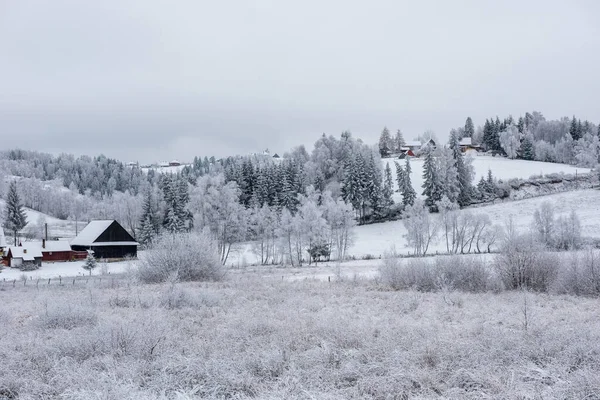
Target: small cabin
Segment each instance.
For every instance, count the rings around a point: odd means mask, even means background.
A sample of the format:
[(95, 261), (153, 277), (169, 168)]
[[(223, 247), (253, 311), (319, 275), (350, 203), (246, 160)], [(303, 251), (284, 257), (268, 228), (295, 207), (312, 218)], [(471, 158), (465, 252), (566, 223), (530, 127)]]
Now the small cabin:
[(173, 160), (168, 163), (168, 165), (172, 167), (177, 166), (181, 166), (181, 162), (177, 161), (178, 160)]
[(33, 247), (21, 246), (10, 246), (6, 255), (7, 265), (14, 268), (21, 268), (29, 265), (39, 267), (42, 265), (42, 254), (39, 248), (34, 246)]
[(139, 245), (126, 229), (121, 226), (116, 220), (98, 220), (90, 222), (70, 244), (73, 251), (81, 252), (90, 250), (94, 252), (95, 257), (101, 259), (120, 259), (128, 257), (137, 257), (137, 249)]

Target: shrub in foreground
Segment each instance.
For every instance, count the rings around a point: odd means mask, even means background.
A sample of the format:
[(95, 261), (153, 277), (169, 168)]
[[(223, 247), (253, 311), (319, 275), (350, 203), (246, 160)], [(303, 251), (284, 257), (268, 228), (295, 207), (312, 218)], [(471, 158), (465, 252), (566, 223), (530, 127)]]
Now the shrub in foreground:
[(213, 281), (222, 279), (224, 272), (217, 253), (217, 245), (207, 233), (186, 233), (188, 234), (165, 235), (153, 243), (153, 247), (147, 251), (136, 270), (136, 276), (142, 283), (158, 283), (170, 280), (185, 281)]

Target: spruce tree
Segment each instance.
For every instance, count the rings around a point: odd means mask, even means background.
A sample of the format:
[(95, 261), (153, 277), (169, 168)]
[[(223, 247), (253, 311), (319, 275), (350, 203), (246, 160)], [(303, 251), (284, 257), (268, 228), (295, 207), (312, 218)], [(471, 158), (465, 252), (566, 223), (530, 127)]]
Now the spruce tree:
[(395, 152), (399, 154), (402, 150), (402, 148), (406, 146), (406, 142), (403, 135), (402, 130), (398, 129), (395, 136), (394, 142), (395, 148)]
[(8, 194), (7, 193), (5, 216), (6, 219), (5, 224), (5, 228), (9, 231), (13, 233), (15, 247), (17, 243), (18, 232), (26, 226), (27, 220), (17, 189), (16, 181), (12, 181), (10, 184)]
[(525, 134), (521, 146), (521, 155), (523, 159), (528, 160), (534, 160), (534, 149), (533, 138), (531, 134)]
[(152, 189), (149, 187), (145, 194), (142, 211), (142, 215), (140, 219), (140, 226), (138, 236), (140, 243), (144, 246), (149, 246), (152, 241), (157, 234), (159, 229), (157, 221), (154, 199), (152, 193)]
[(393, 183), (392, 172), (389, 163), (386, 163), (384, 178), (384, 183), (382, 191), (383, 202), (383, 206), (388, 209), (394, 204), (393, 197)]
[(403, 186), (401, 190), (403, 201), (404, 206), (411, 206), (414, 204), (416, 197), (416, 193), (412, 185), (411, 179), (410, 175), (411, 175), (412, 170), (408, 156), (405, 161), (404, 177)]
[(466, 120), (464, 130), (464, 137), (473, 137), (473, 136), (475, 132), (475, 128), (472, 120), (469, 116)]
[(396, 174), (396, 180), (398, 188), (398, 192), (400, 192), (401, 193), (404, 187), (404, 182), (406, 178), (406, 173), (402, 166), (397, 162), (395, 162)]
[(458, 204), (463, 208), (471, 203), (472, 187), (472, 178), (465, 162), (464, 157), (459, 144), (457, 132), (454, 130), (451, 131), (449, 146), (452, 152), (458, 180), (459, 192), (457, 199)]
[(425, 204), (431, 211), (435, 210), (436, 204), (442, 197), (441, 189), (437, 169), (436, 161), (434, 157), (434, 151), (430, 149), (431, 150), (426, 151), (423, 169), (423, 178), (424, 182), (422, 186), (423, 190), (423, 196), (425, 196)]
[(392, 139), (389, 131), (387, 127), (384, 127), (384, 128), (380, 136), (379, 143), (379, 151), (382, 158), (388, 157), (393, 150)]
[(574, 115), (570, 126), (569, 132), (571, 136), (574, 141), (578, 140), (582, 137), (581, 134), (581, 125), (580, 123)]
[(93, 268), (94, 270), (97, 266), (97, 262), (93, 254), (94, 253), (90, 251), (89, 250), (85, 261), (82, 267), (85, 270), (89, 271), (89, 275), (91, 275)]

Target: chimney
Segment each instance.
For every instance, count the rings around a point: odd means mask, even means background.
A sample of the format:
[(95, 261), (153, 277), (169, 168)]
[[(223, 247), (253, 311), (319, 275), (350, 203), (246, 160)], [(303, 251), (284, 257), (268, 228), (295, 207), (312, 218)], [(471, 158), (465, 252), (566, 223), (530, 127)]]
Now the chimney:
[(42, 248), (45, 249), (46, 247), (46, 239), (42, 239)]
[(25, 247), (23, 250), (24, 255), (25, 254), (27, 254), (27, 250)]
[(48, 225), (49, 224), (45, 223), (45, 240), (49, 239), (48, 238)]

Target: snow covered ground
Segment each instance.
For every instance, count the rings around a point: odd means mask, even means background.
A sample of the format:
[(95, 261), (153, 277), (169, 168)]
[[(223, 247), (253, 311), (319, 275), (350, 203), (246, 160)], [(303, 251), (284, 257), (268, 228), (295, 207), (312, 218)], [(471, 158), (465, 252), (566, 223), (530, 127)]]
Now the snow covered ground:
[[(48, 236), (51, 238), (57, 237), (62, 238), (70, 238), (75, 236), (76, 229), (76, 225), (75, 221), (66, 220), (62, 220), (28, 208), (24, 208), (28, 223), (23, 231), (26, 232), (33, 225), (37, 225), (41, 231), (44, 222), (48, 224)], [(5, 210), (5, 201), (0, 198), (0, 210)], [(86, 222), (78, 222), (79, 230), (85, 228)], [(5, 231), (6, 238), (10, 245), (10, 233)]]
[[(75, 261), (73, 262), (44, 262), (40, 269), (33, 271), (22, 271), (16, 268), (5, 267), (0, 273), (0, 280), (12, 281), (13, 279), (20, 280), (22, 276), (27, 276), (27, 278), (34, 281), (38, 279), (56, 279), (62, 277), (87, 276), (90, 273), (82, 268), (84, 261)], [(101, 262), (96, 269), (92, 271), (92, 275), (109, 274), (116, 274), (125, 272), (129, 268), (133, 267), (137, 261), (127, 261), (108, 263), (103, 266)]]
[[(556, 216), (569, 214), (573, 208), (576, 211), (581, 221), (583, 237), (600, 238), (600, 191), (592, 189), (586, 189), (515, 201), (507, 201), (481, 207), (464, 209), (459, 212), (486, 213), (494, 224), (503, 226), (509, 216), (513, 215), (513, 221), (518, 230), (525, 231), (531, 227), (534, 212), (543, 202), (548, 201), (554, 205)], [(354, 243), (347, 254), (356, 258), (373, 257), (378, 259), (394, 248), (396, 253), (405, 255), (412, 251), (405, 238), (406, 230), (401, 220), (383, 223), (357, 226), (355, 230)], [(256, 263), (257, 258), (246, 245), (231, 256), (228, 265), (239, 265)], [(441, 240), (430, 246), (428, 253), (432, 254), (445, 252), (445, 245)], [(440, 215), (434, 214), (432, 218), (437, 219)]]
[[(488, 170), (491, 169), (493, 176), (498, 179), (505, 180), (514, 178), (527, 179), (534, 175), (545, 175), (555, 173), (575, 174), (576, 173), (589, 173), (590, 169), (584, 168), (580, 168), (564, 164), (522, 160), (513, 160), (503, 157), (495, 157), (487, 155), (478, 155), (478, 153), (471, 153), (467, 156), (473, 158), (473, 165), (475, 172), (475, 177), (474, 182), (477, 183), (481, 177), (487, 177)], [(410, 162), (412, 167), (411, 180), (417, 194), (421, 197), (423, 181), (423, 158), (411, 158)], [(388, 162), (394, 178), (394, 188), (397, 190), (395, 164), (395, 160), (404, 166), (405, 161), (394, 158), (382, 158), (383, 168)], [(401, 193), (394, 193), (394, 201), (401, 201)]]

